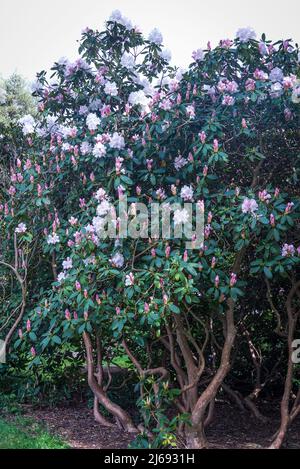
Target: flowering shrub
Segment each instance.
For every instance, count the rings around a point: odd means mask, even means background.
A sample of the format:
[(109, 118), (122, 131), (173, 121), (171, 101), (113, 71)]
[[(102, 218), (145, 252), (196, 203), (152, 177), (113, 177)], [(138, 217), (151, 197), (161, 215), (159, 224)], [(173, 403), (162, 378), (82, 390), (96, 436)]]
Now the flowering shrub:
[[(299, 103), (300, 97), (298, 49), (289, 41), (273, 43), (263, 37), (258, 42), (252, 29), (240, 29), (235, 40), (224, 39), (216, 48), (196, 51), (187, 71), (169, 65), (170, 54), (163, 49), (161, 32), (153, 30), (148, 39), (118, 12), (114, 12), (103, 33), (87, 29), (83, 32), (79, 50), (80, 57), (73, 64), (64, 58), (54, 64), (50, 82), (45, 71), (39, 74), (34, 94), (39, 101), (39, 122), (28, 115), (19, 120), (28, 147), (11, 162), (11, 177), (1, 204), (0, 226), (2, 243), (1, 268), (11, 270), (22, 296), (20, 320), (11, 327), (9, 338), (20, 328), (14, 346), (30, 352), (34, 364), (41, 364), (43, 349), (82, 337), (87, 359), (88, 382), (95, 396), (94, 416), (104, 425), (114, 425), (99, 412), (98, 402), (128, 431), (139, 431), (128, 413), (108, 395), (110, 380), (104, 381), (103, 364), (124, 352), (130, 360), (139, 382), (141, 414), (148, 431), (160, 421), (167, 403), (179, 413), (171, 429), (182, 428), (188, 447), (206, 446), (205, 428), (216, 396), (231, 368), (230, 358), (236, 339), (250, 319), (255, 323), (254, 311), (261, 310), (261, 305), (252, 301), (251, 290), (256, 283), (267, 283), (260, 297), (265, 299), (267, 291), (275, 315), (272, 291), (281, 288), (289, 299), (287, 316), (290, 341), (295, 333), (294, 303), (300, 291), (296, 276), (299, 271), (300, 251), (296, 228), (300, 213), (298, 184), (299, 172)], [(141, 201), (148, 207), (154, 202), (160, 202), (167, 211), (177, 204), (172, 220), (172, 229), (182, 223), (195, 221), (183, 206), (185, 201), (196, 206), (205, 217), (204, 240), (200, 248), (186, 249), (186, 238), (170, 237), (166, 239), (158, 235), (152, 223), (136, 223), (136, 207)], [(136, 226), (137, 238), (119, 236), (123, 220)], [(129, 205), (128, 213), (114, 215), (125, 197)], [(110, 230), (103, 236), (108, 217), (112, 218)], [(168, 433), (165, 444), (173, 444), (174, 438)], [(277, 437), (274, 446), (282, 444)]]

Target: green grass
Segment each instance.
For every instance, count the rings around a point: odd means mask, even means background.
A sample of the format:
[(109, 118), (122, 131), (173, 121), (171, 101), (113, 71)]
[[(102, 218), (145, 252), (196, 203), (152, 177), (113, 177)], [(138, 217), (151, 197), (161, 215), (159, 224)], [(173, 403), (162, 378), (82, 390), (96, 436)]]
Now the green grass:
[(67, 448), (70, 447), (58, 437), (52, 435), (44, 428), (39, 424), (30, 419), (21, 417), (18, 417), (14, 419), (13, 423), (0, 419), (0, 449), (60, 449)]

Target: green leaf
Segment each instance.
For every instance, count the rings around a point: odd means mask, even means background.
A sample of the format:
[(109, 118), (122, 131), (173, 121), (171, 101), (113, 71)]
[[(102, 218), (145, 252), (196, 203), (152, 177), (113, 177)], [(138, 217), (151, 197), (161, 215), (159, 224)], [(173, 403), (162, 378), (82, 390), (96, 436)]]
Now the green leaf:
[(265, 275), (268, 279), (272, 279), (273, 276), (271, 270), (267, 267), (265, 266), (263, 270), (264, 270)]
[(171, 311), (176, 314), (180, 314), (180, 309), (174, 304), (169, 304), (169, 307), (170, 311)]

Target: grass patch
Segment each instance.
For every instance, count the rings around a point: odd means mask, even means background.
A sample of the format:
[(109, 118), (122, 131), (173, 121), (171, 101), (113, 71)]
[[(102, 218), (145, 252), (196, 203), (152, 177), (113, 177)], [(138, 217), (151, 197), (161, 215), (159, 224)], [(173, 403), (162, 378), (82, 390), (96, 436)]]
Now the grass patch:
[(22, 417), (18, 417), (14, 419), (13, 423), (6, 421), (0, 418), (0, 449), (59, 449), (68, 448), (70, 447), (58, 437), (52, 435), (41, 425), (31, 419)]

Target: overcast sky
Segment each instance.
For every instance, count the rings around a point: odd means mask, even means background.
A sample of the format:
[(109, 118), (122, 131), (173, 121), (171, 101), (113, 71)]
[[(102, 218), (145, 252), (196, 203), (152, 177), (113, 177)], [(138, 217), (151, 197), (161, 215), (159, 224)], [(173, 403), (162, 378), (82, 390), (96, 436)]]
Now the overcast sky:
[(154, 27), (158, 27), (163, 34), (165, 46), (172, 51), (173, 63), (184, 67), (188, 64), (193, 50), (206, 45), (209, 39), (214, 46), (222, 38), (233, 37), (238, 27), (253, 26), (259, 37), (264, 31), (271, 40), (292, 38), (300, 43), (300, 0), (290, 0), (282, 3), (277, 0), (252, 0), (248, 1), (234, 0), (151, 0), (147, 1), (127, 0), (0, 0), (0, 75), (6, 77), (15, 71), (32, 80), (37, 71), (50, 68), (53, 62), (62, 56), (66, 56), (72, 59), (77, 57), (77, 40), (80, 36), (81, 30), (87, 26), (101, 30), (105, 21), (114, 9), (119, 9), (147, 34)]

